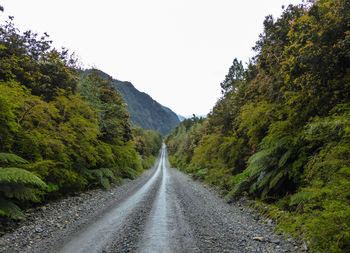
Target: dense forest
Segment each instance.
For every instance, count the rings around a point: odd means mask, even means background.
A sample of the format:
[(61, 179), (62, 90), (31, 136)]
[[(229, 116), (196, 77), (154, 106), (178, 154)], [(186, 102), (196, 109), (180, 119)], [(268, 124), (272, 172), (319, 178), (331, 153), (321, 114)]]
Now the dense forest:
[(280, 17), (275, 20), (271, 15), (265, 18), (263, 31), (254, 47), (256, 55), (245, 67), (239, 60), (235, 59), (221, 85), (222, 95), (206, 119), (194, 117), (183, 121), (166, 139), (172, 165), (218, 188), (229, 201), (248, 196), (253, 199), (254, 206), (268, 217), (272, 217), (278, 221), (280, 229), (308, 242), (311, 248), (319, 251), (350, 252), (350, 74), (350, 0), (319, 0), (296, 6), (289, 5)]
[(110, 188), (111, 183), (120, 181), (124, 178), (134, 178), (153, 163), (163, 141), (160, 133), (131, 126), (125, 103), (111, 80), (101, 78), (97, 70), (93, 70), (87, 75), (83, 75), (73, 56), (66, 49), (58, 50), (52, 47), (52, 42), (47, 34), (40, 36), (30, 31), (22, 33), (14, 26), (12, 16), (8, 21), (0, 26), (0, 217), (18, 218), (23, 217), (22, 209), (39, 203), (98, 187)]

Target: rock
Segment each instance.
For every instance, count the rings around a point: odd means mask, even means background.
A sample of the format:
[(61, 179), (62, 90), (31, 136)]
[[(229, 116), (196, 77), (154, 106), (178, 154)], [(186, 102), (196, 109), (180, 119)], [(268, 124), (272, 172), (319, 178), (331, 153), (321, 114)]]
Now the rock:
[(260, 242), (264, 242), (265, 241), (264, 237), (262, 237), (256, 236), (258, 237), (253, 237), (253, 240), (260, 241)]
[(309, 250), (308, 249), (307, 245), (305, 243), (302, 245), (302, 249), (305, 251)]
[(281, 241), (277, 239), (273, 239), (269, 241), (272, 243), (279, 244), (280, 242)]
[(265, 221), (268, 225), (272, 225), (272, 222), (274, 222), (270, 219), (266, 219)]
[(44, 231), (43, 230), (41, 227), (36, 227), (35, 230), (36, 233), (40, 233)]

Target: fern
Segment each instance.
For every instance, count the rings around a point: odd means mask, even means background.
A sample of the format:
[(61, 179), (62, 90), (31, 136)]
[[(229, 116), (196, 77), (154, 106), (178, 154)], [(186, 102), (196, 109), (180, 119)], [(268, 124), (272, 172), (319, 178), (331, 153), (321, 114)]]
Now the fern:
[(200, 178), (204, 178), (206, 174), (207, 176), (208, 172), (208, 168), (203, 168), (205, 169), (201, 169), (197, 171), (196, 176)]
[(244, 191), (249, 191), (250, 194), (257, 195), (264, 199), (272, 191), (279, 191), (279, 188), (287, 175), (291, 165), (289, 162), (295, 154), (293, 147), (291, 147), (292, 139), (287, 136), (278, 139), (266, 138), (260, 145), (261, 150), (250, 157), (248, 161), (248, 167), (244, 172), (237, 175), (230, 180), (230, 183), (235, 185), (229, 194), (232, 196), (240, 194)]
[(225, 199), (232, 199), (236, 198), (240, 195), (245, 191), (249, 189), (250, 183), (250, 181), (248, 181), (247, 177), (242, 177), (238, 183), (236, 183), (232, 190), (225, 196)]
[(25, 216), (21, 210), (17, 205), (10, 201), (0, 198), (0, 216), (7, 216), (14, 219), (19, 218), (25, 219)]
[[(42, 180), (32, 173), (24, 169), (18, 168), (0, 168), (0, 215), (9, 217), (14, 218), (24, 218), (24, 215), (16, 204), (11, 201), (12, 199), (16, 199), (20, 201), (37, 201), (39, 200), (31, 187), (46, 188), (47, 186)], [(27, 163), (27, 161), (17, 155), (5, 153), (0, 153), (0, 157), (1, 161), (8, 163)]]
[(270, 181), (269, 184), (269, 188), (272, 189), (276, 188), (281, 182), (286, 175), (287, 177), (288, 171), (284, 170), (281, 170), (283, 171), (279, 171)]
[(290, 198), (290, 202), (289, 204), (290, 206), (294, 206), (299, 205), (307, 201), (312, 197), (312, 193), (310, 192), (305, 191), (301, 191), (295, 194)]
[(115, 180), (115, 178), (114, 174), (110, 169), (106, 168), (101, 168), (100, 171), (102, 171), (103, 175), (108, 178), (114, 180)]
[(283, 154), (279, 160), (278, 165), (279, 168), (281, 168), (285, 166), (288, 160), (289, 160), (293, 153), (293, 150), (291, 149), (289, 150)]
[(102, 177), (99, 182), (100, 182), (101, 185), (106, 189), (110, 189), (110, 183), (108, 179), (109, 178), (103, 177)]
[(23, 169), (17, 168), (0, 168), (0, 191), (4, 184), (22, 185), (27, 186), (36, 186), (40, 188), (42, 188), (46, 187), (46, 185), (42, 180), (32, 173)]
[(264, 187), (270, 184), (269, 183), (273, 177), (278, 173), (276, 172), (278, 171), (274, 170), (272, 171), (271, 171), (267, 173), (262, 174), (263, 176), (257, 180), (257, 185), (258, 189), (266, 188)]
[(114, 173), (109, 169), (107, 168), (99, 168), (101, 169), (90, 170), (86, 170), (85, 172), (85, 176), (91, 181), (96, 181), (94, 182), (100, 185), (106, 189), (110, 189), (110, 182), (112, 182), (116, 180)]
[(10, 163), (19, 163), (24, 164), (29, 162), (24, 159), (14, 154), (6, 153), (0, 153), (0, 162), (7, 163), (7, 164)]
[(135, 170), (129, 167), (127, 167), (123, 169), (121, 174), (123, 178), (124, 177), (129, 178), (131, 179), (135, 179), (138, 175), (138, 172)]

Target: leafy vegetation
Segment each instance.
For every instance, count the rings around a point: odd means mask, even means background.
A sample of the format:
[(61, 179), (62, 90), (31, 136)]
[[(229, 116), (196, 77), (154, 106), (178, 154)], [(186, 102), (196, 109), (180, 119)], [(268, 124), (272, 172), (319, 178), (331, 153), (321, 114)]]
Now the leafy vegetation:
[(221, 85), (223, 95), (214, 107), (206, 120), (193, 119), (182, 123), (166, 137), (171, 163), (188, 173), (218, 187), (227, 198), (233, 200), (247, 194), (251, 197), (263, 202), (271, 209), (269, 213), (280, 221), (280, 229), (311, 242), (311, 248), (319, 251), (346, 252), (350, 250), (350, 176), (349, 172), (350, 160), (349, 132), (350, 112), (350, 2), (343, 0), (321, 0), (297, 6), (289, 6), (277, 20), (268, 15), (264, 22), (264, 30), (254, 48), (256, 55), (244, 68), (242, 63), (236, 59)]
[[(5, 167), (7, 168), (0, 167), (0, 215), (4, 215), (8, 216), (12, 218), (24, 218), (24, 215), (14, 201), (38, 201), (38, 197), (33, 188), (37, 187), (42, 189), (46, 187), (46, 184), (42, 180), (32, 173), (26, 170), (20, 168), (10, 167)], [(20, 157), (14, 154), (0, 153), (0, 166), (14, 164), (28, 163), (27, 161)]]
[[(13, 23), (13, 18), (11, 17), (6, 23), (0, 26), (0, 193), (0, 215), (13, 218), (24, 217), (21, 208), (30, 206), (34, 202), (40, 202), (97, 187), (109, 188), (111, 184), (124, 178), (135, 178), (146, 168), (150, 167), (161, 145), (162, 135), (150, 130), (145, 131), (139, 128), (133, 129), (129, 122), (129, 116), (124, 101), (111, 80), (101, 78), (97, 71), (92, 71), (84, 76), (77, 66), (73, 56), (64, 49), (60, 51), (53, 48), (47, 34), (40, 37), (30, 31), (21, 34)], [(142, 139), (145, 150), (139, 148), (139, 142)]]

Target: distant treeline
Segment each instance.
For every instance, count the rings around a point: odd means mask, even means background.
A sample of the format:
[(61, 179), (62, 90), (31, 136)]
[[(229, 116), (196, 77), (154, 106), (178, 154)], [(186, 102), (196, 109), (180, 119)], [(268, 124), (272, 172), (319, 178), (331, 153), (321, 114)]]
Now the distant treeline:
[(223, 96), (216, 104), (206, 120), (194, 118), (183, 121), (166, 139), (172, 165), (219, 188), (229, 201), (246, 195), (256, 199), (255, 206), (266, 215), (278, 219), (280, 228), (310, 242), (310, 247), (321, 252), (350, 252), (350, 246), (350, 0), (321, 0), (297, 6), (289, 6), (277, 20), (268, 15), (264, 22), (264, 30), (254, 48), (256, 55), (245, 68), (239, 60), (235, 59), (225, 79), (221, 84)]
[(33, 202), (40, 202), (97, 187), (109, 188), (111, 183), (119, 181), (123, 178), (134, 178), (141, 173), (143, 169), (150, 167), (153, 163), (162, 143), (162, 135), (156, 132), (135, 127), (131, 127), (127, 110), (120, 94), (109, 79), (102, 79), (96, 70), (87, 75), (83, 75), (76, 65), (76, 61), (65, 49), (59, 50), (52, 48), (48, 35), (39, 36), (29, 31), (20, 33), (13, 23), (11, 18), (0, 26), (0, 216), (8, 216), (13, 218), (24, 217), (21, 208), (31, 206)]

